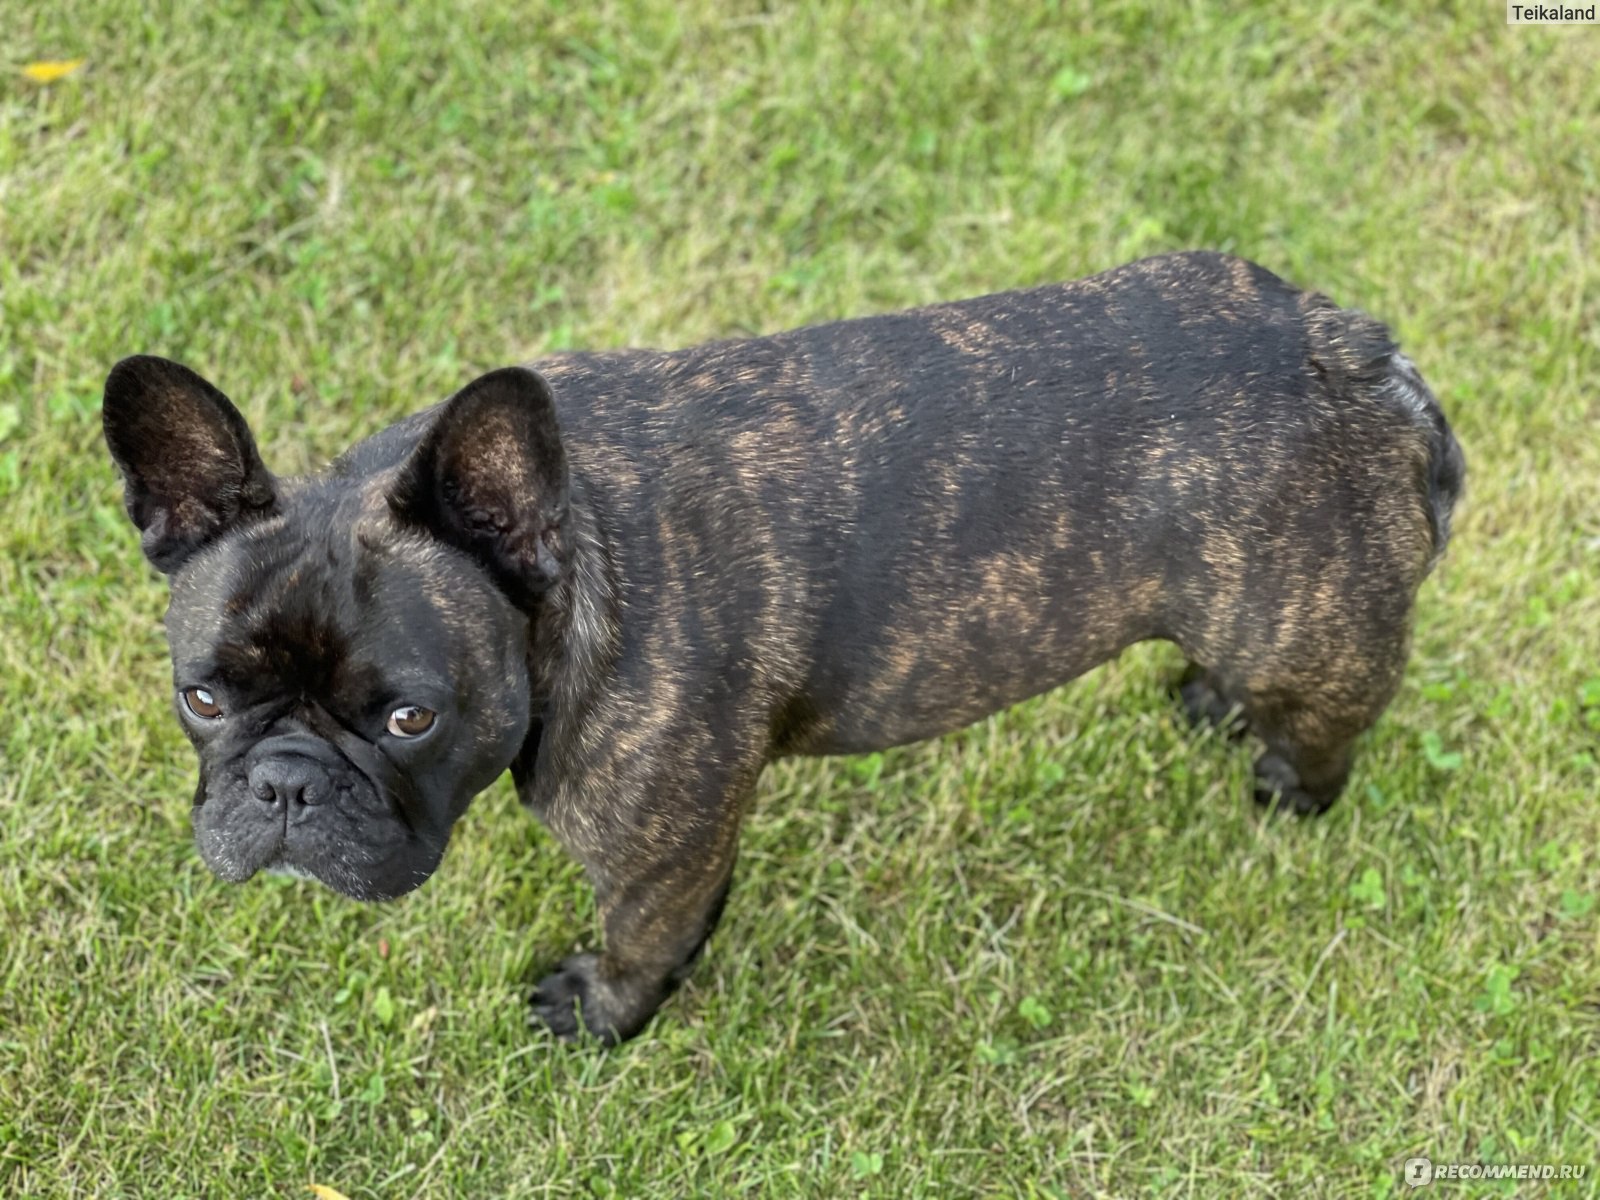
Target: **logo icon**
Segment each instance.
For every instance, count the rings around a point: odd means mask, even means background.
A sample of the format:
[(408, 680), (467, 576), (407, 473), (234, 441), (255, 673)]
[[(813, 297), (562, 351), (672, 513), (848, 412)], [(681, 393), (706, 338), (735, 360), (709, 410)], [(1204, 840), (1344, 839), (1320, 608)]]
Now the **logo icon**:
[(1433, 1181), (1434, 1169), (1431, 1159), (1424, 1157), (1416, 1157), (1406, 1160), (1404, 1166), (1404, 1180), (1413, 1189), (1427, 1186)]

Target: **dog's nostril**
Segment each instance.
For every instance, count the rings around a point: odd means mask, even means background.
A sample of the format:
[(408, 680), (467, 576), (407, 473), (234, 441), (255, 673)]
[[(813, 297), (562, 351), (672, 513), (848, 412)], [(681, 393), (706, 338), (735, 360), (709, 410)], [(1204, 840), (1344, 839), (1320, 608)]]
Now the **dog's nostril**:
[(263, 779), (259, 779), (252, 782), (251, 787), (252, 794), (259, 800), (266, 802), (275, 802), (277, 798), (276, 792), (271, 782)]

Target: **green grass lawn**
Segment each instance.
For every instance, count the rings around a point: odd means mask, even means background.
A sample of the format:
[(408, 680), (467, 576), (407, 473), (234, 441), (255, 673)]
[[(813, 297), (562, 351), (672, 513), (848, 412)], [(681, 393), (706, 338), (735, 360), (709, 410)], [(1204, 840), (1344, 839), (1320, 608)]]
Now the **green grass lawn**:
[[(352, 1196), (1393, 1196), (1405, 1158), (1587, 1164), (1589, 1177), (1559, 1194), (1600, 1194), (1600, 400), (1600, 29), (1506, 28), (1500, 4), (834, 3), (238, 3), (0, 0), (0, 1196), (302, 1196), (316, 1182)], [(1400, 698), (1366, 743), (1346, 799), (1321, 821), (1262, 820), (1246, 797), (1250, 753), (1187, 731), (1164, 696), (1177, 653), (1149, 646), (1062, 690), (943, 741), (858, 760), (786, 761), (765, 776), (726, 919), (692, 982), (637, 1041), (609, 1053), (563, 1047), (524, 1026), (524, 995), (544, 967), (596, 933), (583, 877), (500, 784), (476, 803), (435, 881), (406, 901), (368, 908), (297, 881), (214, 882), (188, 841), (193, 759), (170, 713), (161, 580), (141, 559), (100, 440), (99, 389), (113, 360), (141, 350), (188, 360), (241, 402), (277, 471), (301, 470), (488, 368), (567, 346), (676, 345), (1075, 276), (1180, 246), (1229, 249), (1390, 320), (1450, 411), (1472, 468), (1453, 546), (1421, 594), (1415, 654)], [(84, 57), (81, 70), (46, 86), (23, 77), (30, 60)], [(1546, 1184), (1438, 1185), (1429, 1194), (1543, 1194)]]

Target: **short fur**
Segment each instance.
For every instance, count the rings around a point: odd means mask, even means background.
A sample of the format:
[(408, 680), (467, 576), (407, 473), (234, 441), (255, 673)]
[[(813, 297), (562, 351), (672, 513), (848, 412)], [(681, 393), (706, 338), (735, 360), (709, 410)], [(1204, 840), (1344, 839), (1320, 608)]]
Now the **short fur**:
[[(175, 575), (169, 627), (179, 685), (213, 682), (241, 714), (208, 729), (183, 716), (203, 760), (195, 817), (202, 851), (224, 877), (241, 878), (273, 857), (355, 895), (393, 895), (427, 877), (469, 797), (509, 765), (522, 798), (586, 868), (599, 896), (607, 947), (569, 960), (538, 986), (533, 1012), (559, 1034), (619, 1039), (638, 1031), (696, 957), (727, 897), (740, 823), (763, 765), (777, 755), (861, 752), (938, 735), (1061, 684), (1146, 638), (1175, 641), (1193, 663), (1179, 687), (1190, 715), (1259, 734), (1258, 799), (1308, 813), (1324, 810), (1344, 786), (1352, 744), (1394, 696), (1405, 662), (1413, 597), (1446, 543), (1464, 461), (1435, 398), (1380, 324), (1234, 257), (1195, 252), (1148, 259), (1083, 281), (689, 349), (568, 354), (482, 378), (453, 399), (358, 444), (325, 474), (288, 482), (266, 476), (238, 413), (200, 379), (162, 360), (128, 359), (107, 381), (106, 432), (152, 560)], [(384, 741), (377, 717), (410, 688), (428, 689), (449, 723), (428, 755)], [(243, 797), (262, 757), (278, 783), (325, 771), (344, 806), (252, 808)]]

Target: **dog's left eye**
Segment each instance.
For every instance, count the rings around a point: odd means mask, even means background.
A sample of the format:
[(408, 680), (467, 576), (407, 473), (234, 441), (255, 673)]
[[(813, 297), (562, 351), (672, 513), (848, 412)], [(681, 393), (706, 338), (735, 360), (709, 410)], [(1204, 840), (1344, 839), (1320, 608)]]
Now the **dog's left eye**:
[(387, 722), (387, 729), (390, 734), (402, 738), (413, 738), (425, 733), (433, 726), (436, 716), (432, 710), (413, 705), (399, 707), (391, 713)]
[(223, 714), (223, 710), (215, 701), (213, 695), (205, 688), (191, 687), (183, 690), (181, 694), (185, 705), (191, 714), (200, 719), (209, 721), (219, 719)]

